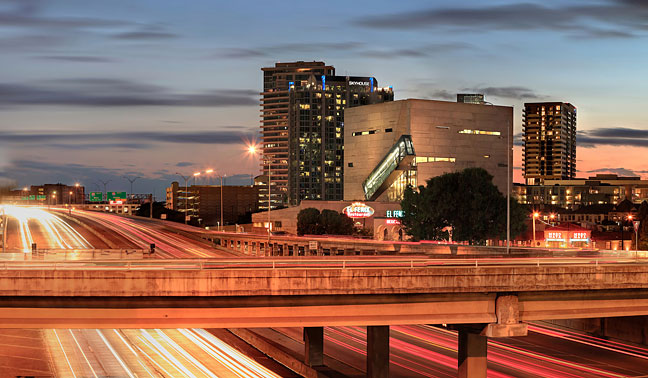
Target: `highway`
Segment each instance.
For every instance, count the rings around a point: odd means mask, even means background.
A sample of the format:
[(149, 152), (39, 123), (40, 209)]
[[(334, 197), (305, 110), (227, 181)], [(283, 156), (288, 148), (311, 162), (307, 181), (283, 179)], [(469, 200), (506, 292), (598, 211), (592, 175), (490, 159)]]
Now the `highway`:
[(92, 227), (99, 227), (105, 230), (103, 234), (116, 234), (136, 245), (140, 248), (148, 249), (151, 243), (156, 245), (156, 258), (194, 258), (227, 257), (235, 256), (234, 254), (216, 249), (210, 244), (196, 237), (192, 237), (188, 231), (195, 231), (194, 227), (183, 228), (181, 224), (176, 225), (169, 222), (150, 221), (146, 218), (135, 218), (106, 213), (86, 211), (73, 211), (72, 216), (87, 223)]
[(40, 208), (11, 206), (4, 206), (5, 211), (8, 216), (7, 234), (7, 250), (20, 250), (24, 252), (29, 252), (33, 243), (37, 243), (39, 248), (50, 249), (88, 249), (92, 248), (91, 244), (81, 233), (58, 216)]
[[(584, 378), (589, 377), (601, 378), (640, 377), (648, 374), (648, 349), (601, 339), (544, 325), (531, 325), (529, 336), (516, 338), (488, 339), (488, 376), (497, 378), (512, 377)], [(440, 327), (418, 325), (414, 326), (391, 326), (390, 331), (390, 377), (457, 377), (457, 333)], [(326, 327), (325, 332), (325, 363), (335, 370), (349, 377), (364, 377), (366, 355), (366, 330), (361, 327)], [(274, 340), (291, 349), (296, 356), (303, 356), (302, 328), (278, 328), (274, 329), (259, 329), (253, 331), (269, 339)]]
[(193, 378), (240, 377), (248, 378), (261, 377), (281, 377), (241, 353), (205, 330), (195, 329), (150, 329), (118, 330), (114, 329), (92, 330), (54, 329), (45, 331), (45, 341), (52, 355), (53, 367), (57, 377), (156, 377), (189, 377)]

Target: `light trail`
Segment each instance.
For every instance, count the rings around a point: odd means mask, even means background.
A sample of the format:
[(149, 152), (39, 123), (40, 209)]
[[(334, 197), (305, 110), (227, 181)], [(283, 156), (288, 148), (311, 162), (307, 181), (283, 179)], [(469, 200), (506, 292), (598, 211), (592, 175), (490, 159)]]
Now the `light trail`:
[(130, 378), (136, 378), (136, 377), (124, 362), (122, 359), (112, 346), (108, 341), (101, 331), (101, 330), (97, 329), (96, 331), (105, 344), (108, 348), (129, 377)]
[(49, 243), (54, 245), (61, 249), (91, 249), (92, 247), (88, 241), (77, 231), (57, 216), (48, 212), (41, 208), (25, 207), (6, 205), (8, 206), (4, 206), (5, 212), (8, 216), (18, 220), (22, 252), (27, 252), (31, 251), (31, 246), (35, 242), (29, 224), (30, 221), (34, 221), (40, 224), (42, 228), (45, 232)]
[(71, 364), (67, 354), (55, 329), (53, 332), (63, 353), (70, 371), (74, 378), (76, 378), (77, 377)]
[(78, 348), (89, 367), (92, 373), (95, 378), (99, 378), (98, 377), (95, 371), (92, 366), (78, 341), (73, 332), (70, 328), (68, 331), (69, 331)]

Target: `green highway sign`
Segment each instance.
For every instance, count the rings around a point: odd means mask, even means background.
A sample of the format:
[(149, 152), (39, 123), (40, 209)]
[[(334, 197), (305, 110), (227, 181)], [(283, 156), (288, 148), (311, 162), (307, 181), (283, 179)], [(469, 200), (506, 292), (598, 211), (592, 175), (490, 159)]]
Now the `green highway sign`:
[(29, 195), (29, 200), (35, 200), (36, 198), (36, 196), (34, 195)]
[(38, 195), (37, 198), (37, 200), (44, 201), (48, 198), (47, 197), (46, 195)]
[(89, 201), (92, 202), (102, 202), (103, 200), (103, 192), (91, 192), (89, 196)]
[(125, 201), (127, 196), (126, 197), (126, 192), (107, 192), (107, 201)]

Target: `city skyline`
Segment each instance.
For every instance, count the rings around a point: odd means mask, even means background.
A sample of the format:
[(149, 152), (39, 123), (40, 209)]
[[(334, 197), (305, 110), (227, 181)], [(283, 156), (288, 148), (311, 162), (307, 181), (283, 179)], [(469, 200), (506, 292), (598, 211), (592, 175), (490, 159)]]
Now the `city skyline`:
[[(235, 4), (220, 5), (205, 1), (193, 2), (190, 10), (168, 1), (131, 3), (89, 4), (79, 1), (24, 1), (0, 0), (0, 61), (10, 74), (1, 79), (0, 180), (15, 180), (18, 187), (52, 182), (81, 183), (90, 191), (97, 180), (111, 180), (110, 190), (126, 189), (130, 186), (123, 176), (140, 176), (135, 191), (160, 193), (172, 181), (180, 180), (175, 172), (186, 174), (210, 168), (229, 175), (240, 175), (241, 183), (248, 182), (250, 174), (260, 174), (260, 164), (245, 153), (245, 141), (258, 141), (259, 120), (258, 103), (263, 84), (260, 68), (277, 62), (321, 60), (335, 67), (337, 75), (372, 75), (394, 88), (395, 99), (415, 98), (454, 101), (458, 92), (485, 93), (487, 102), (514, 107), (514, 127), (517, 138), (514, 156), (515, 182), (521, 182), (521, 130), (523, 102), (566, 101), (578, 107), (577, 178), (607, 172), (648, 177), (648, 164), (640, 158), (648, 152), (648, 130), (642, 110), (642, 89), (648, 82), (643, 65), (648, 55), (641, 47), (646, 35), (647, 6), (632, 0), (577, 2), (532, 2), (502, 1), (489, 5), (466, 1), (460, 8), (447, 1), (412, 1), (406, 5), (375, 1), (370, 10), (358, 4), (334, 2), (324, 10), (312, 5), (259, 4), (251, 10)], [(267, 18), (289, 15), (289, 22), (272, 25), (273, 33), (264, 33)]]

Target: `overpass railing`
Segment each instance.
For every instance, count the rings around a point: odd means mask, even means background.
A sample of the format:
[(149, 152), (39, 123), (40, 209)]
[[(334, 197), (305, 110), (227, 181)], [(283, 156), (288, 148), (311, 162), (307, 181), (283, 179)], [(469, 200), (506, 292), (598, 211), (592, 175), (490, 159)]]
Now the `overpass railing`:
[(379, 269), (400, 268), (427, 268), (432, 269), (436, 267), (461, 267), (472, 268), (476, 267), (527, 266), (586, 265), (635, 264), (648, 264), (648, 259), (644, 258), (624, 257), (580, 258), (540, 258), (454, 259), (387, 259), (383, 258), (347, 259), (243, 259), (234, 260), (230, 259), (183, 260), (179, 259), (161, 260), (152, 259), (120, 261), (112, 260), (42, 261), (34, 260), (28, 261), (10, 260), (0, 261), (0, 270), (218, 270), (263, 269), (358, 269), (375, 268)]
[(90, 260), (108, 260), (113, 259), (117, 260), (134, 259), (142, 259), (147, 256), (150, 250), (132, 249), (39, 249), (32, 251), (24, 252), (21, 250), (10, 250), (5, 253), (0, 253), (0, 261), (34, 261), (43, 260), (47, 261)]

